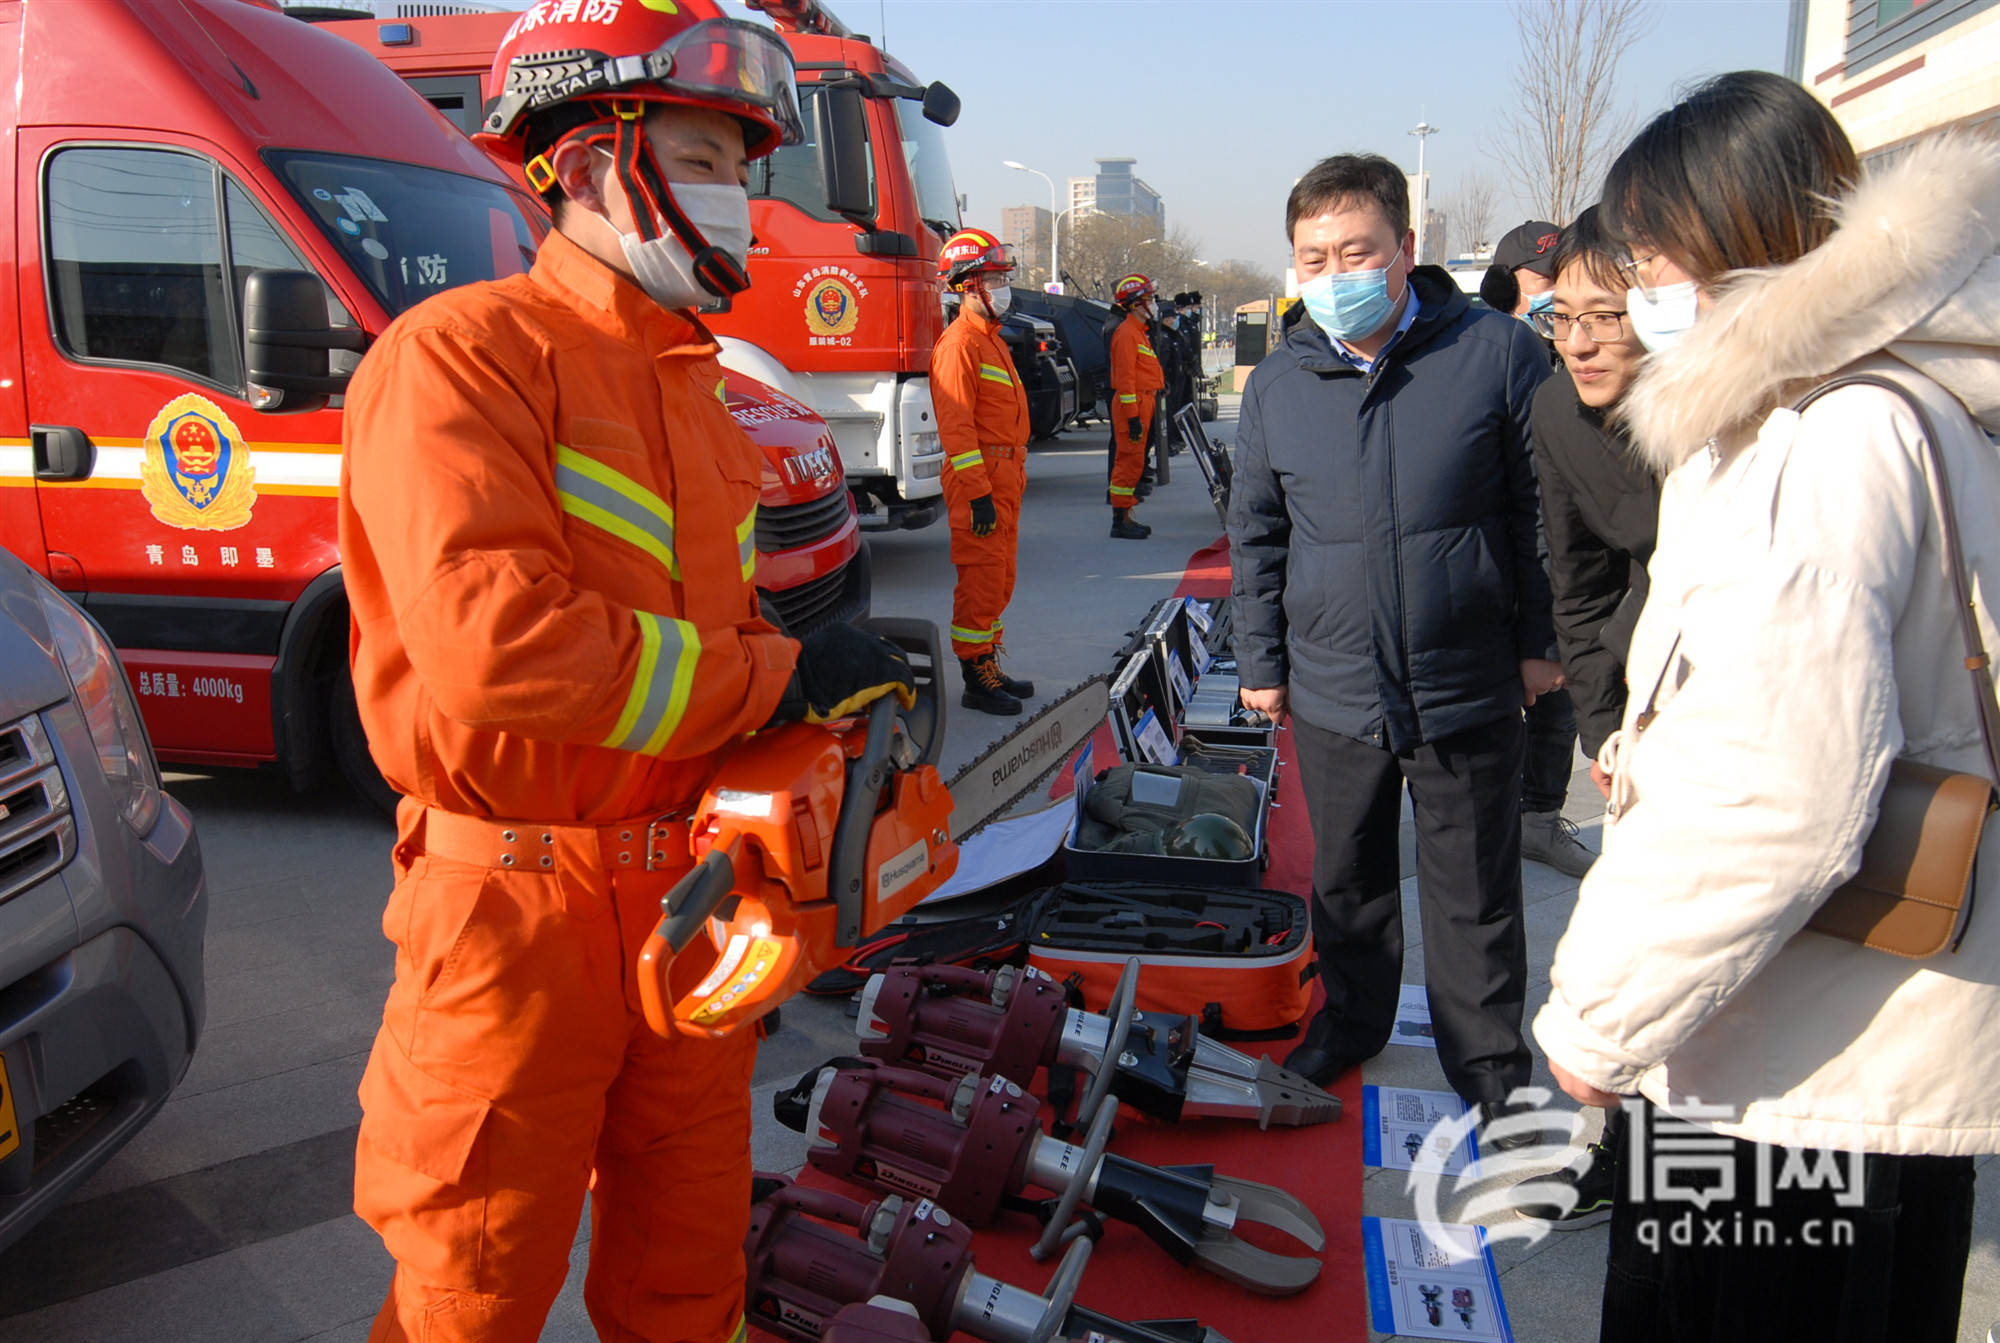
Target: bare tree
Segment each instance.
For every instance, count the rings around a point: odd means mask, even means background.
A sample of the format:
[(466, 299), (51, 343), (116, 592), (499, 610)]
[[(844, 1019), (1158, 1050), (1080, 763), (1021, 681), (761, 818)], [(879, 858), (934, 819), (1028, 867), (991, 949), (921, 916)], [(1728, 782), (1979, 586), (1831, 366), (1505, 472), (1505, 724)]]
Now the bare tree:
[(1061, 239), (1063, 271), (1076, 292), (1108, 301), (1119, 278), (1135, 272), (1147, 274), (1165, 294), (1200, 287), (1202, 272), (1196, 261), (1196, 248), (1187, 234), (1177, 227), (1162, 231), (1156, 220), (1115, 214), (1094, 212), (1084, 215), (1073, 227), (1065, 228)]
[(1516, 72), (1517, 110), (1503, 118), (1499, 148), (1517, 192), (1548, 220), (1563, 225), (1595, 197), (1608, 156), (1626, 129), (1613, 104), (1617, 70), (1624, 53), (1643, 36), (1649, 24), (1641, 0), (1522, 0), (1514, 7), (1521, 50)]
[(1193, 287), (1203, 293), (1203, 308), (1208, 329), (1224, 333), (1233, 329), (1233, 314), (1236, 308), (1246, 303), (1272, 298), (1281, 292), (1282, 285), (1277, 275), (1252, 263), (1239, 260), (1228, 260), (1204, 270)]
[(1463, 252), (1476, 253), (1487, 249), (1495, 242), (1494, 229), (1498, 200), (1497, 188), (1491, 179), (1481, 174), (1472, 174), (1462, 180), (1457, 191), (1447, 206), (1447, 215), (1452, 230), (1463, 242)]

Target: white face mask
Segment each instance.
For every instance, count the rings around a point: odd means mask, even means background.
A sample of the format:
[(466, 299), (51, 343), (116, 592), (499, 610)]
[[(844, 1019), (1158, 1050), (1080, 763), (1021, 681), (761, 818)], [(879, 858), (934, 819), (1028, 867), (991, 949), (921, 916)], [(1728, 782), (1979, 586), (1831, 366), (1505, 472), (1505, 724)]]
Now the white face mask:
[(1690, 280), (1651, 289), (1633, 288), (1628, 290), (1628, 320), (1636, 337), (1648, 352), (1659, 352), (1674, 346), (1692, 328), (1697, 318), (1697, 285)]
[[(635, 232), (620, 235), (623, 250), (635, 280), (655, 302), (666, 309), (692, 309), (717, 297), (695, 276), (691, 253), (671, 230), (649, 242)], [(669, 183), (676, 201), (707, 242), (745, 267), (752, 235), (745, 187), (721, 184)]]
[(1001, 316), (1008, 312), (1011, 306), (1011, 287), (1006, 285), (986, 289), (987, 300), (995, 317)]

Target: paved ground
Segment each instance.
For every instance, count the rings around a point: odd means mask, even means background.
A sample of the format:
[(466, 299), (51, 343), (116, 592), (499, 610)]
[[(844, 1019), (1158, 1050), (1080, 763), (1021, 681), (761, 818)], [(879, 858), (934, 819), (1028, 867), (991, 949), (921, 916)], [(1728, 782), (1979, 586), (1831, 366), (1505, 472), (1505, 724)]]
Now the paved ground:
[[(339, 792), (291, 797), (260, 776), (176, 776), (169, 785), (197, 816), (211, 881), (208, 1030), (188, 1076), (158, 1118), (48, 1223), (0, 1259), (0, 1343), (361, 1343), (391, 1271), (378, 1240), (348, 1212), (358, 1081), (392, 969), (378, 924), (388, 885), (388, 825)], [(1032, 453), (1019, 590), (1007, 624), (1012, 669), (1053, 688), (1105, 667), (1129, 627), (1177, 583), (1186, 557), (1220, 532), (1189, 459), (1173, 458), (1176, 477), (1141, 510), (1156, 532), (1146, 544), (1106, 539), (1100, 430), (1092, 429)], [(1600, 1228), (1498, 1249), (1515, 1335), (1525, 1343), (1580, 1343), (1593, 1337), (1605, 1233)], [(768, 1093), (840, 1049), (849, 1027), (838, 1004), (808, 999), (791, 1007), (757, 1067), (759, 1164), (789, 1171), (802, 1162), (800, 1139), (766, 1119)], [(947, 622), (951, 579), (941, 530), (875, 538), (876, 609)], [(1527, 869), (1533, 1012), (1546, 992), (1549, 961), (1576, 886), (1533, 864)], [(2000, 1194), (1983, 1199), (1962, 1338), (1977, 1343), (2000, 1312)], [(1369, 1082), (1443, 1088), (1432, 1053), (1394, 1046), (1365, 1070)], [(578, 1271), (551, 1316), (544, 1343), (580, 1343), (593, 1337), (582, 1309)], [(1376, 1171), (1365, 1180), (1365, 1210), (1379, 1215), (1410, 1215), (1400, 1175)], [(989, 722), (960, 712), (951, 719), (946, 766), (969, 757), (995, 733)], [(1595, 843), (1595, 793), (1579, 778), (1570, 811)], [(1423, 951), (1411, 913), (1408, 980), (1420, 980)]]

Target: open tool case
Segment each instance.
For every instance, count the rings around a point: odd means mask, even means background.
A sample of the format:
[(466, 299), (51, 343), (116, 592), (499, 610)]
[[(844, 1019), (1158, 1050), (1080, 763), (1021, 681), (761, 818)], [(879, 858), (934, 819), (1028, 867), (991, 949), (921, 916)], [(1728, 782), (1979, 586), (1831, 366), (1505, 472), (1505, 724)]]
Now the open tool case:
[(1029, 964), (1061, 981), (1076, 976), (1088, 1008), (1101, 1011), (1108, 1005), (1127, 957), (1140, 956), (1144, 969), (1138, 987), (1138, 1009), (1200, 1015), (1207, 1034), (1260, 1033), (1289, 1029), (1306, 1014), (1314, 967), (1307, 900), (1295, 894), (1251, 888), (1159, 883), (1070, 881), (1050, 888), (1033, 906), (1026, 931)]

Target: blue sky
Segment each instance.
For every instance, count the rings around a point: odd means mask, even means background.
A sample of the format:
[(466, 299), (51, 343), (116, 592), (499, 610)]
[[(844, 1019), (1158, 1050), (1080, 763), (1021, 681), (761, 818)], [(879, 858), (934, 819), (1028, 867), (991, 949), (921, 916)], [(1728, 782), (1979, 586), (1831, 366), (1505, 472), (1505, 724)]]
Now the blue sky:
[[(1065, 178), (1095, 172), (1094, 158), (1126, 154), (1165, 200), (1169, 221), (1192, 233), (1208, 261), (1242, 257), (1279, 270), (1289, 261), (1281, 222), (1290, 183), (1319, 157), (1339, 151), (1379, 151), (1415, 171), (1418, 141), (1405, 132), (1423, 120), (1441, 128), (1424, 150), (1434, 205), (1449, 199), (1463, 174), (1484, 170), (1501, 188), (1503, 228), (1526, 217), (1525, 205), (1514, 205), (1493, 148), (1500, 119), (1516, 100), (1511, 69), (1518, 49), (1512, 7), (1504, 0), (826, 0), (849, 27), (876, 35), (923, 80), (942, 79), (961, 95), (965, 108), (949, 139), (958, 189), (969, 198), (967, 222), (997, 229), (1003, 206), (1049, 203), (1042, 179), (1000, 166), (1011, 158), (1048, 173), (1063, 196)], [(1783, 68), (1788, 0), (1653, 0), (1650, 29), (1621, 67), (1620, 102), (1642, 119), (1671, 104), (1677, 89), (1706, 75), (1742, 68)]]

